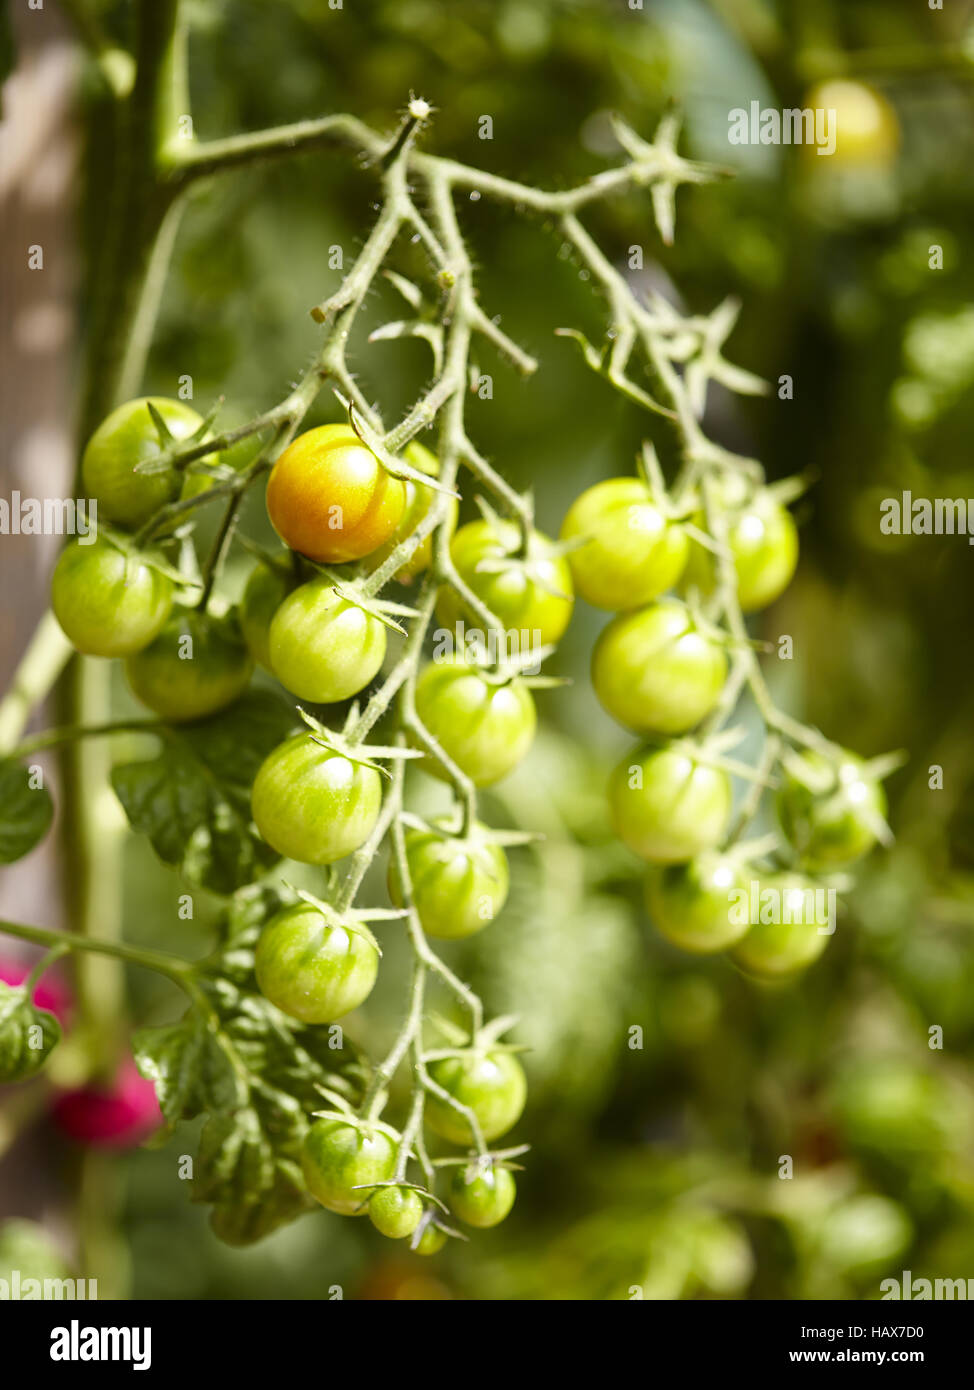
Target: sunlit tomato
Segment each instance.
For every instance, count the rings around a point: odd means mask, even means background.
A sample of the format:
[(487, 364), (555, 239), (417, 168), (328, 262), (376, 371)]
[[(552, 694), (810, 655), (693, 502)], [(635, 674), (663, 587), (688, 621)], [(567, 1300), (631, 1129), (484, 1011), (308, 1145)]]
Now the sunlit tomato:
[(503, 1221), (512, 1209), (516, 1194), (515, 1182), (510, 1170), (493, 1165), (482, 1173), (476, 1164), (469, 1167), (459, 1165), (454, 1168), (449, 1187), (449, 1202), (456, 1215), (468, 1225), (479, 1228), (493, 1227)]
[(300, 698), (313, 703), (330, 703), (343, 700), (363, 689), (379, 671), (386, 653), (386, 629), (379, 619), (340, 595), (327, 578), (318, 577), (296, 588), (278, 607), (270, 625), (269, 646), (271, 669), (285, 687)]
[(255, 973), (262, 994), (285, 1013), (306, 1023), (317, 1024), (335, 1021), (359, 1006), (373, 989), (378, 972), (378, 954), (372, 942), (349, 922), (327, 917), (310, 903), (300, 902), (277, 913), (265, 926), (259, 938), (255, 954)]
[(284, 569), (258, 563), (251, 572), (242, 596), (239, 611), (240, 626), (245, 640), (254, 660), (266, 670), (271, 671), (269, 648), (269, 632), (271, 622), (278, 608), (295, 586), (293, 579)]
[(380, 1122), (369, 1122), (327, 1116), (319, 1118), (310, 1126), (303, 1145), (302, 1168), (310, 1194), (328, 1210), (345, 1215), (364, 1215), (369, 1194), (368, 1185), (390, 1181), (395, 1173), (398, 1137), (389, 1127)]
[(247, 687), (253, 670), (253, 661), (243, 640), (234, 614), (221, 618), (195, 610), (179, 607), (174, 609), (153, 643), (126, 659), (125, 668), (130, 687), (139, 700), (163, 719), (176, 722), (197, 719), (214, 713), (237, 699)]
[[(385, 561), (396, 546), (416, 530), (440, 496), (432, 489), (404, 479), (406, 501), (402, 518), (394, 534), (388, 542), (374, 551), (368, 558), (368, 567), (370, 571)], [(395, 578), (402, 583), (410, 583), (431, 564), (433, 549), (433, 532), (423, 539), (410, 557), (396, 573)], [(404, 460), (420, 471), (437, 478), (440, 471), (439, 461), (432, 452), (414, 440), (403, 452)], [(455, 497), (448, 497), (445, 502), (447, 535), (452, 534), (456, 526), (459, 505)]]
[[(492, 1140), (506, 1133), (519, 1119), (526, 1101), (527, 1087), (523, 1068), (511, 1052), (498, 1049), (474, 1050), (434, 1060), (428, 1067), (430, 1078), (459, 1103), (473, 1112), (485, 1140)], [(473, 1138), (468, 1119), (435, 1093), (426, 1098), (425, 1116), (430, 1128), (440, 1136), (458, 1144), (472, 1144)]]
[[(571, 617), (573, 606), (572, 575), (567, 561), (554, 550), (553, 541), (537, 531), (531, 534), (526, 555), (521, 555), (521, 530), (514, 522), (478, 520), (459, 528), (450, 545), (451, 558), (460, 577), (501, 623), (513, 652), (555, 643), (561, 638)], [(447, 585), (440, 589), (436, 611), (443, 626), (453, 628), (459, 619), (476, 628), (481, 626), (476, 617)]]
[(297, 437), (278, 458), (268, 480), (266, 502), (272, 524), (286, 545), (320, 563), (342, 563), (366, 556), (390, 539), (401, 522), (406, 501), (404, 482), (388, 473), (374, 454), (362, 444), (349, 425), (330, 424), (306, 432)]
[(647, 904), (653, 923), (666, 938), (684, 950), (699, 954), (718, 952), (732, 945), (747, 933), (750, 925), (746, 913), (739, 910), (742, 895), (746, 895), (748, 881), (742, 867), (728, 856), (708, 851), (687, 863), (650, 869), (647, 879)]
[(107, 1084), (92, 1084), (59, 1094), (52, 1107), (52, 1115), (59, 1129), (76, 1141), (95, 1147), (122, 1149), (136, 1147), (161, 1125), (163, 1119), (156, 1095), (154, 1083), (141, 1075), (133, 1059), (129, 1056), (121, 1065), (115, 1078)]
[(369, 1202), (368, 1214), (372, 1223), (380, 1233), (391, 1239), (407, 1238), (414, 1233), (422, 1217), (424, 1209), (422, 1199), (415, 1190), (398, 1186), (390, 1186), (378, 1189)]
[(719, 640), (698, 630), (685, 605), (676, 599), (663, 599), (647, 607), (619, 615), (602, 631), (592, 655), (592, 681), (596, 693), (605, 710), (627, 728), (641, 733), (678, 734), (691, 729), (711, 711), (718, 699), (727, 674), (727, 657)]
[[(487, 840), (484, 826), (473, 825), (466, 836), (448, 834), (442, 829), (444, 822), (437, 822), (435, 830), (409, 829), (405, 837), (407, 862), (412, 886), (413, 901), (425, 933), (439, 939), (459, 939), (473, 935), (494, 919), (504, 905), (509, 888), (509, 875), (506, 857), (502, 847)], [(397, 907), (402, 905), (401, 887), (394, 855), (389, 865), (389, 892)]]
[[(781, 594), (790, 582), (797, 566), (799, 547), (797, 529), (790, 513), (768, 490), (761, 489), (748, 498), (740, 480), (729, 480), (721, 487), (718, 504), (727, 511), (728, 529), (727, 539), (731, 551), (738, 585), (737, 596), (743, 612), (751, 612), (767, 606)], [(713, 590), (716, 580), (716, 558), (698, 543), (693, 542), (683, 580), (684, 587), (694, 586), (706, 594)], [(705, 519), (700, 515), (694, 519), (699, 527), (705, 528)]]
[(725, 770), (707, 765), (682, 748), (637, 749), (616, 767), (609, 782), (610, 813), (618, 836), (639, 856), (654, 863), (680, 863), (718, 845), (726, 832), (732, 806), (732, 792), (729, 778)]
[(290, 859), (310, 864), (329, 864), (360, 848), (373, 830), (381, 805), (381, 780), (375, 769), (353, 762), (316, 742), (311, 734), (300, 733), (271, 751), (257, 772), (252, 791), (252, 814), (262, 836), (277, 852)]
[(60, 556), (52, 578), (52, 607), (62, 629), (76, 648), (85, 654), (106, 657), (126, 656), (144, 648), (158, 635), (172, 608), (173, 586), (168, 578), (137, 554), (127, 554), (102, 534), (91, 541), (72, 540)]
[(86, 495), (97, 500), (101, 517), (129, 527), (141, 527), (163, 506), (177, 499), (183, 484), (182, 474), (172, 467), (155, 474), (136, 474), (135, 465), (157, 456), (162, 451), (157, 430), (148, 409), (149, 400), (159, 413), (175, 441), (186, 439), (200, 427), (202, 420), (195, 410), (181, 401), (158, 397), (129, 400), (110, 413), (90, 437), (82, 458), (82, 479)]
[[(475, 785), (483, 787), (500, 780), (521, 761), (533, 741), (537, 720), (534, 702), (527, 686), (518, 678), (497, 684), (458, 656), (428, 664), (417, 681), (415, 696), (417, 712), (426, 729)], [(428, 755), (421, 766), (442, 779), (447, 776), (436, 759)]]
[(758, 887), (756, 921), (732, 950), (731, 957), (745, 972), (763, 979), (774, 979), (788, 976), (807, 967), (821, 956), (829, 941), (835, 924), (830, 919), (827, 893), (801, 876), (793, 874), (763, 875)]
[(809, 751), (797, 756), (806, 774), (821, 790), (813, 789), (786, 771), (776, 802), (781, 827), (796, 851), (803, 866), (813, 871), (823, 871), (848, 865), (866, 854), (875, 844), (884, 824), (887, 810), (886, 796), (880, 783), (866, 773), (863, 761), (850, 753), (844, 753), (837, 767), (817, 752)]
[(885, 168), (894, 162), (900, 143), (900, 126), (895, 110), (883, 94), (867, 84), (846, 79), (834, 79), (817, 85), (806, 95), (804, 107), (815, 111), (834, 112), (835, 149), (830, 156), (818, 155), (816, 144), (807, 144), (802, 147), (810, 163), (826, 168), (832, 166), (862, 169), (867, 166)]
[(648, 485), (642, 479), (621, 477), (594, 484), (575, 500), (565, 517), (560, 533), (563, 540), (586, 538), (585, 544), (569, 552), (568, 559), (578, 594), (595, 607), (612, 610), (623, 610), (645, 605), (677, 582), (687, 560), (688, 540), (681, 526), (667, 519), (655, 503)]

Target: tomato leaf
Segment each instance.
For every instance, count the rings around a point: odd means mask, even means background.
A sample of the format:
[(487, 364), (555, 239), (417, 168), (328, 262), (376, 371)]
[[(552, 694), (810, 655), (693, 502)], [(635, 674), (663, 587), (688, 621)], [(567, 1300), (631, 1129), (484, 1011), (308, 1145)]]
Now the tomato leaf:
[(250, 791), (255, 774), (266, 755), (293, 731), (294, 720), (290, 706), (273, 692), (253, 691), (214, 717), (167, 731), (164, 749), (158, 756), (117, 766), (112, 773), (112, 784), (134, 830), (147, 836), (162, 861), (177, 866), (187, 879), (220, 894), (230, 894), (278, 861), (279, 856), (256, 833), (251, 820)]
[(38, 1071), (61, 1036), (60, 1026), (54, 1015), (33, 1005), (24, 987), (14, 987), (0, 980), (0, 1084), (27, 1079)]
[(141, 1073), (153, 1080), (170, 1135), (180, 1122), (206, 1112), (194, 1173), (193, 1199), (212, 1206), (211, 1223), (219, 1237), (234, 1245), (250, 1244), (314, 1206), (301, 1175), (300, 1152), (312, 1112), (320, 1108), (323, 1092), (334, 1091), (358, 1102), (367, 1083), (368, 1071), (340, 1028), (310, 1027), (285, 1016), (258, 993), (253, 973), (253, 950), (261, 928), (287, 901), (286, 895), (267, 885), (251, 885), (234, 896), (220, 920), (221, 943), (216, 953), (200, 965), (194, 1001), (178, 1023), (139, 1031), (132, 1042)]
[(0, 863), (11, 863), (27, 854), (42, 840), (51, 824), (54, 811), (52, 800), (46, 787), (42, 784), (34, 785), (34, 777), (29, 768), (14, 759), (2, 759), (0, 763)]

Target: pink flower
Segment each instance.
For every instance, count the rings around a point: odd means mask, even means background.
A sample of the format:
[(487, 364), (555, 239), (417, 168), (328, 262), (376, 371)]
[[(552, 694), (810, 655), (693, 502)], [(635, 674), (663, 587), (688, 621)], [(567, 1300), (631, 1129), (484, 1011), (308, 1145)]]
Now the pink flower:
[(136, 1147), (163, 1122), (153, 1083), (140, 1075), (133, 1059), (129, 1057), (122, 1064), (114, 1083), (107, 1087), (88, 1086), (62, 1093), (55, 1102), (52, 1113), (55, 1121), (62, 1131), (77, 1141), (94, 1146), (120, 1149)]

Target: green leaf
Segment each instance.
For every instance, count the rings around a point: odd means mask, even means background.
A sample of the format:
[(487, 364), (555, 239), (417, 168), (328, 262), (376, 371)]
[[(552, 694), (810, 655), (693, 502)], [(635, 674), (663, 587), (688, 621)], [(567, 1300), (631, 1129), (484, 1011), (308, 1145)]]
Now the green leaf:
[(227, 1243), (237, 1246), (250, 1244), (305, 1212), (310, 1206), (299, 1162), (276, 1151), (263, 1129), (257, 1113), (251, 1108), (232, 1116), (224, 1114), (213, 1116), (204, 1127), (198, 1161), (200, 1173), (194, 1185), (194, 1199), (213, 1203), (211, 1223), (215, 1233)]
[(165, 746), (159, 756), (115, 767), (110, 780), (135, 831), (147, 835), (162, 861), (177, 866), (187, 879), (217, 893), (230, 894), (278, 861), (279, 857), (257, 834), (251, 823), (250, 792), (254, 776), (267, 754), (293, 731), (294, 719), (290, 706), (273, 692), (253, 691), (213, 718), (167, 731)]
[(35, 1007), (23, 986), (13, 987), (0, 980), (0, 1084), (28, 1079), (38, 1072), (49, 1054), (61, 1037), (60, 1025), (53, 1014)]
[(33, 785), (33, 776), (28, 767), (13, 759), (2, 759), (0, 763), (0, 863), (11, 863), (27, 854), (43, 839), (52, 822), (54, 810), (52, 800), (45, 785)]
[(206, 1113), (192, 1187), (194, 1200), (212, 1204), (211, 1222), (216, 1233), (230, 1244), (249, 1244), (314, 1206), (304, 1187), (299, 1157), (312, 1112), (321, 1108), (323, 1091), (331, 1091), (358, 1102), (368, 1081), (368, 1069), (340, 1029), (302, 1025), (279, 1011), (258, 993), (253, 974), (253, 951), (259, 931), (286, 899), (272, 887), (253, 885), (236, 894), (220, 918), (220, 949), (200, 966), (194, 1001), (180, 1022), (137, 1032), (132, 1044), (141, 1073), (154, 1081), (169, 1133), (181, 1122)]

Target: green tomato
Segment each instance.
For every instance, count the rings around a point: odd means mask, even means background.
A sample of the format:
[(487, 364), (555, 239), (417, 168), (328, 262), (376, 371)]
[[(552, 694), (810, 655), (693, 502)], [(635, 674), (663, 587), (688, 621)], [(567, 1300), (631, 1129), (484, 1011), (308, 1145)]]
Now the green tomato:
[(818, 752), (808, 751), (797, 756), (812, 781), (823, 786), (821, 793), (811, 789), (798, 777), (787, 773), (777, 796), (777, 811), (783, 831), (797, 852), (803, 867), (815, 872), (846, 866), (865, 855), (877, 842), (877, 832), (883, 825), (888, 808), (884, 791), (880, 783), (866, 774), (864, 762), (851, 753), (844, 753), (836, 767)]
[(372, 1223), (379, 1232), (390, 1239), (402, 1239), (413, 1235), (422, 1219), (424, 1209), (422, 1199), (415, 1190), (396, 1186), (379, 1188), (370, 1200), (368, 1213)]
[(677, 583), (687, 561), (689, 542), (682, 527), (666, 518), (653, 499), (649, 486), (639, 478), (620, 477), (600, 482), (582, 493), (570, 507), (561, 529), (561, 540), (586, 539), (585, 543), (567, 554), (577, 593), (595, 607), (617, 611), (643, 606)]
[(136, 465), (156, 457), (162, 451), (157, 430), (148, 409), (151, 400), (175, 440), (187, 440), (200, 426), (203, 420), (191, 407), (180, 401), (159, 397), (131, 399), (110, 413), (90, 437), (82, 458), (82, 477), (85, 494), (97, 500), (102, 517), (129, 527), (141, 527), (162, 507), (178, 498), (183, 484), (182, 474), (172, 467), (153, 474), (135, 473)]
[[(799, 550), (797, 529), (790, 513), (767, 489), (761, 489), (748, 499), (741, 480), (726, 481), (718, 491), (717, 505), (728, 511), (728, 541), (736, 574), (740, 607), (745, 613), (761, 609), (778, 598), (790, 582), (796, 570)], [(698, 543), (693, 542), (684, 578), (684, 587), (696, 586), (704, 595), (711, 593), (717, 580), (714, 556)], [(706, 522), (702, 514), (695, 518), (696, 525), (705, 530)]]
[(449, 1201), (458, 1218), (472, 1227), (489, 1228), (501, 1223), (512, 1209), (516, 1194), (516, 1184), (509, 1169), (493, 1166), (483, 1173), (475, 1164), (468, 1167), (459, 1165), (454, 1169), (449, 1188)]
[(638, 749), (615, 768), (609, 783), (610, 810), (617, 834), (634, 852), (650, 862), (667, 864), (683, 862), (718, 845), (726, 833), (732, 805), (732, 788), (726, 771), (706, 765), (682, 748)]
[(378, 973), (378, 954), (375, 947), (354, 925), (327, 917), (311, 904), (300, 902), (277, 913), (265, 926), (259, 938), (255, 954), (255, 970), (261, 994), (290, 1016), (312, 1024), (333, 1022), (358, 1007), (371, 992)]
[(766, 876), (761, 880), (757, 897), (758, 920), (753, 920), (748, 931), (732, 950), (731, 957), (744, 972), (768, 980), (788, 977), (808, 967), (823, 953), (830, 939), (834, 923), (829, 920), (828, 902), (810, 881), (799, 875), (785, 873)]
[[(485, 838), (485, 827), (475, 824), (466, 836), (437, 833), (437, 829), (409, 829), (405, 835), (406, 856), (412, 888), (413, 901), (424, 931), (430, 936), (440, 939), (459, 939), (469, 937), (482, 929), (497, 916), (507, 898), (509, 879), (507, 860), (502, 848)], [(389, 892), (397, 906), (402, 906), (401, 884), (394, 856), (389, 865)], [(436, 828), (448, 823), (438, 820)]]
[(707, 954), (724, 950), (742, 938), (750, 927), (745, 914), (733, 911), (748, 887), (743, 869), (734, 858), (714, 852), (706, 852), (686, 863), (651, 868), (647, 877), (647, 905), (655, 926), (672, 944), (696, 954)]
[[(512, 1053), (499, 1049), (470, 1051), (432, 1061), (428, 1068), (431, 1079), (457, 1101), (471, 1110), (478, 1121), (484, 1139), (488, 1141), (503, 1135), (518, 1121), (526, 1103), (527, 1087), (523, 1068)], [(468, 1145), (474, 1142), (468, 1120), (437, 1094), (429, 1094), (426, 1101), (425, 1116), (431, 1130), (454, 1143)]]
[(270, 625), (269, 646), (271, 669), (285, 688), (303, 700), (319, 704), (332, 703), (348, 698), (363, 689), (379, 671), (386, 653), (386, 629), (380, 620), (340, 595), (330, 580), (320, 577), (298, 587), (279, 606)]
[[(365, 561), (368, 571), (374, 570), (386, 560), (398, 544), (412, 534), (427, 515), (440, 493), (404, 478), (406, 501), (402, 518), (392, 538), (368, 556)], [(406, 584), (410, 583), (432, 563), (434, 533), (430, 533), (423, 539), (410, 557), (395, 574), (396, 581)], [(432, 452), (414, 440), (403, 452), (403, 458), (414, 467), (432, 477), (438, 477), (440, 470), (439, 460)], [(458, 513), (457, 499), (451, 496), (446, 499), (446, 516), (445, 523), (448, 536), (455, 530)]]
[(645, 608), (616, 616), (598, 638), (592, 657), (592, 679), (595, 692), (606, 711), (621, 724), (641, 734), (679, 734), (693, 728), (715, 707), (727, 676), (727, 659), (721, 642), (697, 630), (686, 606), (676, 599), (663, 599)]
[(137, 554), (128, 554), (101, 534), (91, 542), (72, 541), (61, 554), (52, 577), (52, 608), (64, 633), (79, 651), (92, 656), (113, 657), (129, 655), (144, 648), (158, 635), (172, 608), (173, 586), (168, 578)]
[(271, 672), (269, 644), (269, 634), (271, 622), (277, 610), (294, 587), (294, 580), (280, 568), (258, 563), (251, 572), (244, 590), (239, 609), (239, 619), (244, 638), (254, 660), (267, 671)]
[(359, 848), (370, 836), (381, 807), (381, 781), (378, 773), (319, 744), (310, 733), (299, 733), (272, 750), (259, 769), (253, 785), (251, 805), (254, 820), (263, 838), (280, 854), (295, 861), (313, 864), (330, 864)]
[[(533, 741), (537, 720), (534, 702), (527, 686), (518, 677), (504, 683), (496, 683), (475, 667), (467, 664), (459, 654), (427, 665), (417, 681), (415, 695), (417, 714), (427, 730), (459, 767), (479, 788), (498, 782), (522, 760)], [(428, 755), (423, 764), (424, 770), (446, 780), (446, 774), (437, 760)]]
[(315, 1120), (308, 1130), (302, 1150), (302, 1166), (306, 1183), (312, 1196), (328, 1210), (344, 1215), (362, 1215), (366, 1209), (363, 1205), (369, 1197), (368, 1185), (389, 1181), (394, 1175), (397, 1157), (398, 1136), (387, 1125), (328, 1116)]
[(153, 642), (126, 659), (125, 669), (129, 684), (135, 696), (163, 719), (175, 722), (188, 721), (211, 715), (236, 700), (247, 687), (253, 670), (253, 661), (241, 637), (235, 614), (220, 618), (196, 610), (181, 607), (174, 609)]
[(424, 1256), (429, 1256), (439, 1252), (445, 1245), (448, 1237), (445, 1231), (430, 1221), (423, 1231), (419, 1241), (415, 1248), (415, 1253)]
[[(450, 548), (451, 558), (460, 577), (502, 624), (510, 651), (528, 650), (558, 642), (567, 627), (573, 610), (573, 589), (571, 571), (566, 560), (556, 552), (552, 540), (538, 532), (531, 532), (526, 555), (521, 555), (522, 539), (520, 528), (514, 523), (479, 520), (463, 526), (454, 536)], [(441, 588), (437, 602), (437, 615), (444, 626), (452, 630), (460, 619), (477, 630), (481, 624), (450, 587)]]

